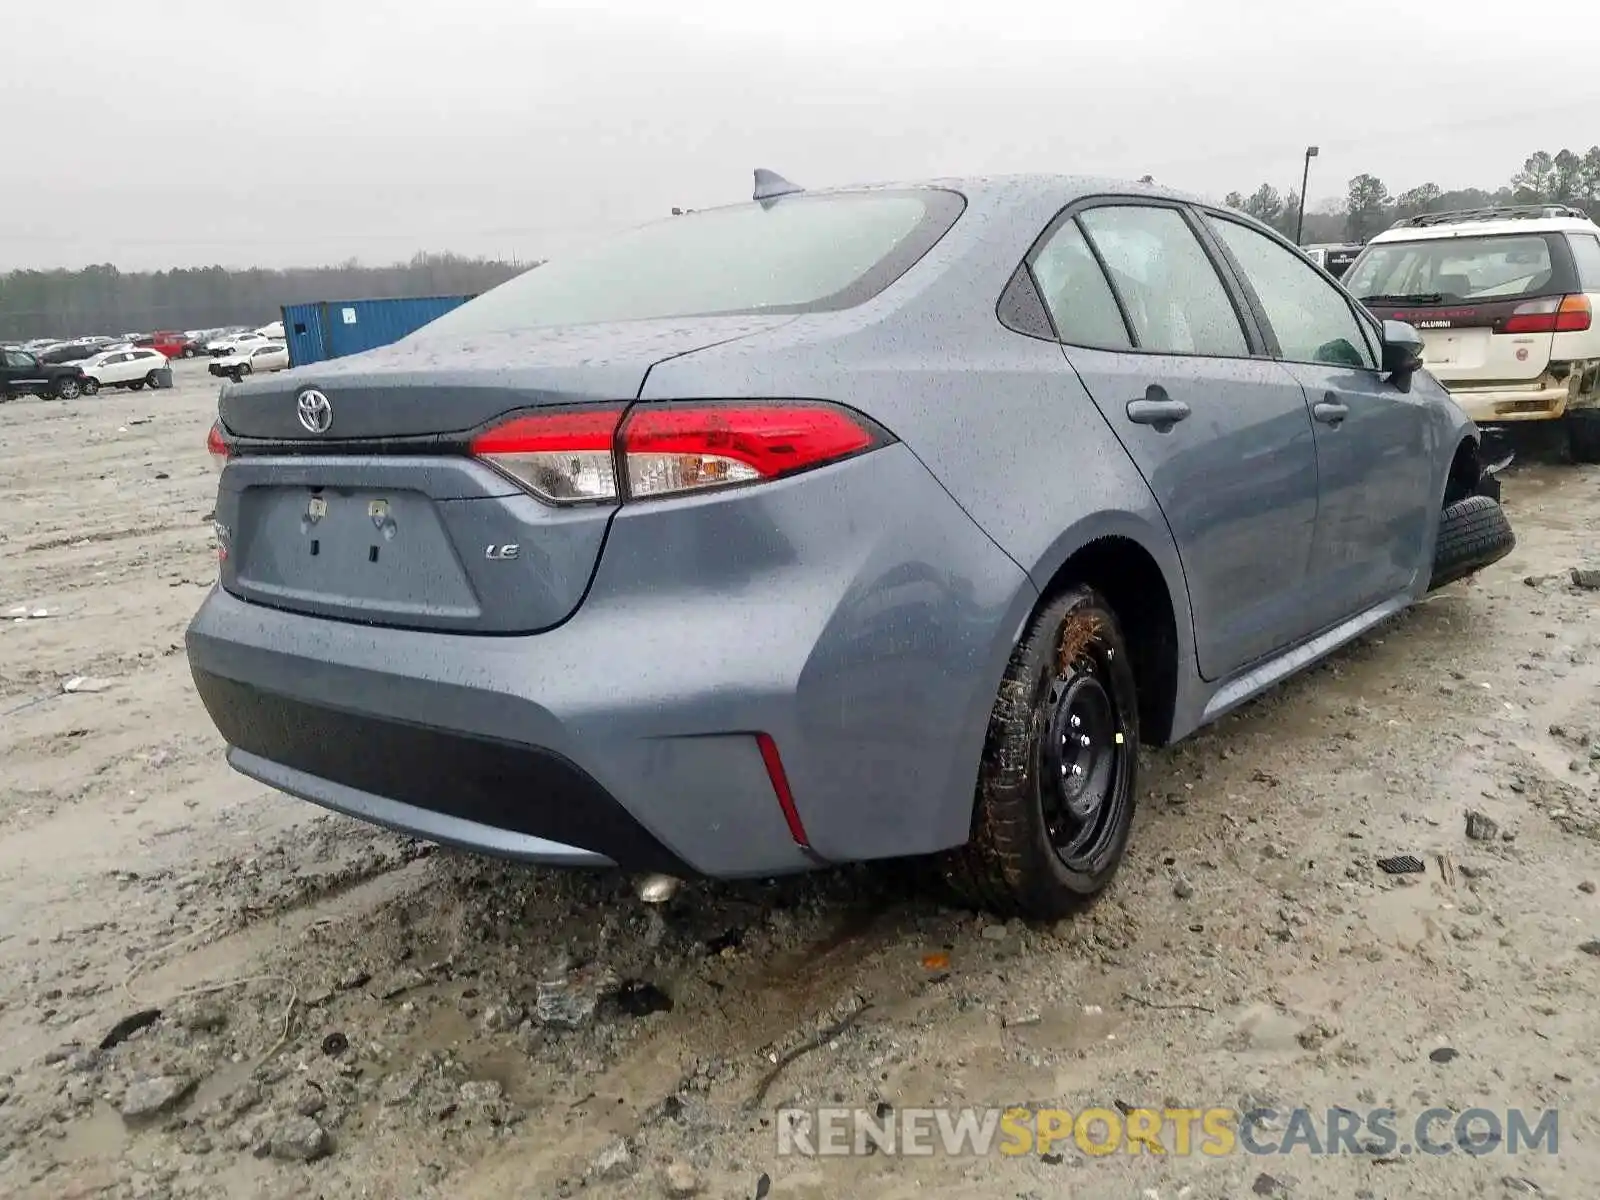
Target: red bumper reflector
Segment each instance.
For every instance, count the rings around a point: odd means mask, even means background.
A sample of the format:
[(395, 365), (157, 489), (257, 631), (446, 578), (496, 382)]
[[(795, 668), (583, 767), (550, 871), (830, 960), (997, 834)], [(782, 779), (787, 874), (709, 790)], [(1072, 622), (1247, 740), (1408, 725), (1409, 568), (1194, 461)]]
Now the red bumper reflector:
[(756, 737), (765, 766), (794, 841), (801, 847), (809, 849), (809, 842), (794, 801), (775, 741), (767, 733), (758, 733)]

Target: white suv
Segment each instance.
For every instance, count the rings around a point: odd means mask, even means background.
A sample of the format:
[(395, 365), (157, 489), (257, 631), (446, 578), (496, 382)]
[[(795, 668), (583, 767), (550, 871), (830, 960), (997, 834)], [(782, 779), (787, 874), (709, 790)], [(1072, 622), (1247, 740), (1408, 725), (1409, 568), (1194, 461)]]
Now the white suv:
[(1514, 421), (1563, 420), (1574, 460), (1600, 463), (1600, 228), (1581, 210), (1564, 205), (1531, 205), (1429, 214), (1404, 219), (1372, 239), (1346, 273), (1343, 282), (1377, 317), (1407, 321), (1423, 334), (1425, 365), (1478, 424), (1491, 426)]

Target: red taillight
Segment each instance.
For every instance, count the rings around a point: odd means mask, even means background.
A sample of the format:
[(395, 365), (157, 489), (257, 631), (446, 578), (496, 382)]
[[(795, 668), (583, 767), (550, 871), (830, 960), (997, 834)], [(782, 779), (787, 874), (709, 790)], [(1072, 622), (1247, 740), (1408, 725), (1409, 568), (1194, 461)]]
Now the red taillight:
[(225, 439), (219, 422), (215, 422), (209, 430), (206, 441), (207, 450), (214, 468), (220, 473), (227, 463), (231, 455), (231, 450)]
[(1589, 330), (1592, 320), (1592, 307), (1587, 295), (1578, 294), (1561, 297), (1550, 297), (1527, 302), (1516, 307), (1504, 324), (1503, 333), (1510, 334), (1580, 332)]
[(665, 405), (636, 409), (630, 416), (621, 433), (630, 496), (643, 498), (778, 478), (853, 455), (876, 444), (876, 436), (846, 412), (828, 405), (793, 403), (748, 405)]
[(814, 402), (784, 403), (668, 403), (635, 407), (619, 430), (623, 409), (619, 406), (518, 415), (473, 438), (470, 453), (490, 463), (542, 499), (555, 503), (620, 500), (619, 464), (629, 499), (647, 499), (779, 478), (851, 456), (879, 444), (882, 435), (841, 408)]
[(798, 812), (775, 742), (771, 736), (765, 733), (756, 734), (758, 746), (779, 804), (793, 839), (799, 846), (809, 848), (809, 841)]
[(618, 488), (612, 448), (623, 409), (619, 406), (522, 415), (509, 420), (473, 438), (470, 450), (541, 498), (554, 503), (617, 500)]
[(1556, 317), (1556, 332), (1579, 332), (1586, 331), (1591, 327), (1592, 317), (1592, 305), (1587, 295), (1578, 294), (1563, 297)]

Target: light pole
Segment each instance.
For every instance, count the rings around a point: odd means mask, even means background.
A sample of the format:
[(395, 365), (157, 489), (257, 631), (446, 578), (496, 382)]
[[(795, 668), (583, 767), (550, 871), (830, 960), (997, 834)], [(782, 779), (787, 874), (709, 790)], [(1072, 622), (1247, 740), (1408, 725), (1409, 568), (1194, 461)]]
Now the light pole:
[(1302, 186), (1300, 193), (1296, 240), (1297, 246), (1303, 244), (1303, 235), (1304, 217), (1307, 200), (1306, 192), (1308, 184), (1310, 160), (1318, 155), (1319, 149), (1316, 145), (1306, 147), (1305, 151)]

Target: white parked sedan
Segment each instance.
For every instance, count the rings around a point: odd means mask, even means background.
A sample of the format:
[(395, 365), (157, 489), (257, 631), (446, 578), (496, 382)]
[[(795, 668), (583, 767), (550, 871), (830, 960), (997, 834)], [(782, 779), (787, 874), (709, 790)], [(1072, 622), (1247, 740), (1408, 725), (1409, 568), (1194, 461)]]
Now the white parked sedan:
[(266, 342), (244, 346), (235, 353), (214, 360), (208, 367), (213, 375), (232, 377), (236, 382), (246, 375), (287, 369), (290, 365), (287, 344), (280, 342)]
[(145, 348), (129, 348), (99, 353), (78, 364), (85, 377), (82, 391), (92, 395), (103, 387), (117, 387), (139, 390), (148, 384), (152, 387), (160, 386), (161, 377), (157, 373), (169, 367), (169, 360), (156, 350)]
[(206, 350), (215, 357), (236, 354), (248, 347), (266, 341), (265, 336), (258, 332), (251, 331), (222, 336), (207, 343)]

